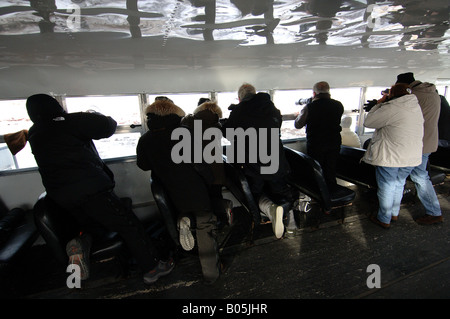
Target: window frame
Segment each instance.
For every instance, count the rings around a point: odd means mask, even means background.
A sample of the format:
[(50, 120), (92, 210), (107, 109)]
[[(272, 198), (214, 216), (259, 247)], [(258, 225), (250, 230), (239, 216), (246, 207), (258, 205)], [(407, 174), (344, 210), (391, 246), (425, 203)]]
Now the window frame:
[[(149, 101), (149, 96), (164, 95), (170, 96), (188, 94), (197, 94), (207, 96), (213, 100), (220, 99), (220, 93), (230, 93), (233, 91), (225, 91), (221, 92), (212, 91), (208, 92), (188, 92), (166, 93), (157, 93), (153, 92), (137, 93), (110, 94), (100, 95), (52, 95), (56, 98), (67, 112), (66, 98), (79, 97), (104, 97), (127, 96), (137, 96), (139, 105), (141, 124), (135, 125), (118, 125), (115, 134), (136, 133), (144, 134), (148, 129), (146, 124), (147, 120), (145, 108), (154, 101)], [(373, 132), (364, 128), (365, 112), (363, 108), (367, 100), (376, 97), (368, 95), (368, 89), (373, 88), (382, 88), (382, 86), (376, 86), (372, 87), (346, 87), (349, 88), (360, 88), (360, 104), (357, 125), (355, 126), (356, 132), (360, 137), (371, 135)], [(16, 168), (5, 170), (0, 170), (0, 175), (7, 175), (39, 170), (37, 166), (22, 168)], [(107, 163), (135, 161), (136, 155), (121, 156), (117, 157), (106, 158), (102, 159)], [(258, 92), (266, 92), (270, 94), (273, 101), (275, 95), (280, 91), (297, 91), (313, 90), (308, 88), (296, 88), (292, 89), (274, 89), (268, 90), (266, 89), (258, 90)], [(449, 91), (449, 85), (440, 83), (437, 87), (445, 92), (438, 92), (448, 99)], [(290, 143), (305, 140), (307, 137), (297, 137), (299, 138), (283, 139), (282, 143)], [(283, 114), (283, 121), (295, 118), (292, 114)], [(0, 134), (0, 144), (5, 144), (4, 136)], [(6, 101), (23, 100), (23, 98), (15, 98), (17, 99), (4, 100)], [(16, 156), (11, 154), (13, 160), (17, 163)], [(341, 89), (335, 88), (331, 90)], [(221, 107), (229, 107), (221, 105)]]

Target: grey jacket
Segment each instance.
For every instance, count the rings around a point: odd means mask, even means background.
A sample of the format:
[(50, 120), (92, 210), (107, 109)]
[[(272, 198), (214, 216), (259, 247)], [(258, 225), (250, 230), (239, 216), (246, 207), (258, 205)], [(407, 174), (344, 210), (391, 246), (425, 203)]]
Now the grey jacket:
[(435, 85), (427, 82), (414, 81), (410, 85), (412, 92), (417, 98), (423, 114), (424, 120), (423, 154), (436, 152), (438, 145), (438, 124), (440, 112), (440, 105), (441, 101), (438, 93), (437, 93)]

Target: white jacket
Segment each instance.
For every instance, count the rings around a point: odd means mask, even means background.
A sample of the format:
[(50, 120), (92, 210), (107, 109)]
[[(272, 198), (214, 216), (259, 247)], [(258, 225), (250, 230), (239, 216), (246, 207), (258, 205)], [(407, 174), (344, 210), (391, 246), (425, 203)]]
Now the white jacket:
[(347, 146), (355, 147), (357, 148), (361, 148), (361, 142), (357, 134), (354, 132), (349, 128), (347, 128), (343, 127), (341, 133), (340, 131), (342, 141), (341, 144)]
[(373, 135), (367, 150), (362, 160), (367, 163), (372, 165), (388, 167), (397, 167), (418, 166), (422, 161), (422, 149), (423, 127), (424, 120), (420, 106), (415, 95), (409, 94), (374, 106), (367, 115), (364, 124), (365, 127), (376, 129)]

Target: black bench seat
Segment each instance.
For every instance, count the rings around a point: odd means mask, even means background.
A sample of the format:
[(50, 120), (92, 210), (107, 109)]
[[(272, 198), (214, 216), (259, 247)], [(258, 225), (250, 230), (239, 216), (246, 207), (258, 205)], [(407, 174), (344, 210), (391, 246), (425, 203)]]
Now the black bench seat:
[(288, 178), (289, 184), (318, 202), (326, 214), (329, 213), (332, 209), (351, 204), (357, 194), (354, 191), (346, 187), (339, 185), (336, 191), (330, 193), (324, 179), (322, 170), (319, 163), (306, 154), (289, 148), (285, 146), (285, 153), (291, 169), (291, 172)]
[(365, 186), (369, 188), (377, 188), (377, 185), (375, 173), (375, 166), (366, 163), (361, 161), (361, 160), (365, 153), (365, 149), (346, 146), (342, 145), (340, 150), (340, 154), (337, 161), (336, 170), (337, 177), (343, 180), (356, 184)]
[(446, 148), (439, 146), (436, 152), (430, 154), (429, 161), (430, 166), (435, 169), (445, 173), (445, 174), (449, 174), (450, 172), (450, 148)]
[(15, 223), (6, 225), (5, 220), (1, 224), (0, 263), (0, 297), (10, 298), (9, 291), (14, 283), (11, 276), (15, 266), (22, 260), (38, 238), (39, 234), (34, 224), (31, 211), (26, 211), (20, 208), (15, 208), (8, 212), (9, 214), (17, 212), (21, 215), (21, 217), (18, 224)]
[[(356, 148), (342, 145), (341, 148), (336, 167), (337, 177), (343, 180), (356, 184), (366, 186), (366, 187), (376, 189), (377, 187), (375, 168), (375, 166), (366, 163), (361, 160), (367, 150), (360, 148)], [(433, 185), (437, 185), (443, 183), (446, 176), (444, 172), (437, 170), (432, 167), (428, 170), (429, 172), (430, 179)], [(407, 180), (410, 180), (409, 176)], [(431, 162), (431, 155), (430, 160)]]
[[(36, 227), (55, 259), (61, 267), (66, 268), (68, 263), (68, 257), (66, 251), (66, 243), (80, 234), (78, 223), (67, 213), (53, 201), (46, 196), (41, 196), (34, 206), (34, 223)], [(103, 233), (92, 243), (90, 258), (91, 262), (99, 262), (104, 260), (114, 258), (118, 263), (123, 276), (128, 273), (128, 255), (124, 241), (117, 233), (105, 229)], [(128, 205), (131, 205), (131, 201), (128, 197), (121, 200)]]

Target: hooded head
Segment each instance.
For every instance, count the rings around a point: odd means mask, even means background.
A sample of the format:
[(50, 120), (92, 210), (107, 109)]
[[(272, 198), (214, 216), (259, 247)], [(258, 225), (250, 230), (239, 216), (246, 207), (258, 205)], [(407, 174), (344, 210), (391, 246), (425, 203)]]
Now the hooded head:
[(342, 118), (341, 123), (341, 127), (344, 128), (350, 128), (350, 127), (352, 123), (352, 118), (350, 116), (346, 116)]
[(208, 101), (201, 104), (195, 109), (193, 113), (196, 114), (197, 114), (200, 112), (207, 110), (211, 112), (212, 113), (217, 115), (219, 119), (222, 118), (222, 111), (220, 107), (213, 101)]
[(66, 113), (62, 107), (57, 100), (50, 96), (45, 94), (37, 94), (30, 96), (27, 100), (26, 105), (28, 114), (33, 123), (36, 123), (49, 120), (62, 115)]
[(206, 102), (210, 102), (211, 100), (208, 98), (200, 98), (197, 105), (198, 106)]
[(175, 114), (181, 117), (185, 116), (185, 112), (179, 107), (173, 103), (173, 101), (167, 98), (158, 98), (144, 110), (148, 117), (150, 114), (154, 114), (160, 116), (166, 116), (168, 115)]
[(415, 81), (415, 80), (414, 76), (412, 72), (409, 72), (407, 73), (400, 74), (397, 76), (397, 80), (396, 84), (399, 83), (404, 83), (409, 85), (410, 84)]

